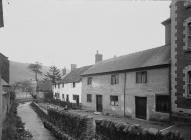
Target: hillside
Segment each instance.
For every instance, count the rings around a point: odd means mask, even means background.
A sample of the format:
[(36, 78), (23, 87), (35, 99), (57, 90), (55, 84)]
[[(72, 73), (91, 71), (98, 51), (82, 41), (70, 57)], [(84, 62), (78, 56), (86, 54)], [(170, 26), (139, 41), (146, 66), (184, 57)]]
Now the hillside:
[[(29, 63), (23, 63), (12, 61), (10, 61), (10, 83), (13, 83), (19, 81), (34, 79), (34, 73), (32, 72), (28, 69)], [(49, 68), (47, 66), (43, 66), (42, 68), (42, 72), (45, 74), (48, 70)], [(40, 76), (38, 77), (41, 78), (42, 78), (43, 75), (42, 75)]]

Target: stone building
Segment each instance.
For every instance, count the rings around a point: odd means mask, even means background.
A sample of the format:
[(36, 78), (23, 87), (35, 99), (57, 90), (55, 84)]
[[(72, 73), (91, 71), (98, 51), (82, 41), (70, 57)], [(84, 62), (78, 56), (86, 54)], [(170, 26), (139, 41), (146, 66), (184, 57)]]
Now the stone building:
[(161, 23), (165, 26), (165, 45), (160, 47), (155, 48), (127, 55), (113, 58), (97, 63), (85, 72), (82, 79), (82, 104), (84, 108), (100, 112), (128, 116), (133, 118), (137, 118), (151, 120), (167, 120), (171, 116), (182, 116), (189, 117), (191, 114), (191, 5), (189, 1), (183, 0), (173, 0), (170, 7), (171, 14), (170, 18)]

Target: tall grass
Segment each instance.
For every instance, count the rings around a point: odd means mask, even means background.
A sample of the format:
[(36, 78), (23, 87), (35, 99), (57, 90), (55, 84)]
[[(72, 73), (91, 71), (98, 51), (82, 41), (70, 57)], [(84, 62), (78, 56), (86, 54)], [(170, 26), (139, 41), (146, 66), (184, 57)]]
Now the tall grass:
[(32, 139), (32, 135), (27, 131), (26, 131), (24, 127), (24, 123), (22, 122), (20, 117), (18, 116), (17, 115), (17, 109), (18, 103), (13, 103), (9, 113), (7, 115), (5, 120), (3, 124), (2, 137), (2, 139), (0, 140), (30, 140)]

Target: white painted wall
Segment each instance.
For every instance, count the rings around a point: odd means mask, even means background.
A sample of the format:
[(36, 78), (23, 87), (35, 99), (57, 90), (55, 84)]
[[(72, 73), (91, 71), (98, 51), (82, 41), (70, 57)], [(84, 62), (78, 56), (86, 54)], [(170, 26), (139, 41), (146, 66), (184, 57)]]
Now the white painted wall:
[(75, 83), (75, 87), (73, 87), (73, 83), (70, 83), (64, 84), (64, 88), (61, 83), (60, 85), (60, 87), (59, 89), (57, 84), (55, 89), (55, 86), (53, 86), (53, 93), (55, 98), (55, 93), (59, 93), (60, 94), (60, 98), (58, 98), (62, 101), (64, 101), (63, 97), (62, 99), (62, 94), (64, 94), (65, 102), (66, 100), (67, 93), (69, 96), (69, 102), (76, 103), (75, 99), (74, 101), (73, 99), (73, 95), (79, 95), (79, 101), (81, 104), (81, 90), (82, 84), (80, 81), (79, 83)]

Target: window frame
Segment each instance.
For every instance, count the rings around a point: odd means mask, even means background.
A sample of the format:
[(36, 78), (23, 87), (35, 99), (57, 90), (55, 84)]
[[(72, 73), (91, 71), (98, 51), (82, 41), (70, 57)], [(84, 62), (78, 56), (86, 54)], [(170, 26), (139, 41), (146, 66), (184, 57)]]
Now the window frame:
[[(170, 95), (166, 95), (157, 94), (155, 96), (155, 111), (157, 112), (166, 113), (170, 113), (170, 109), (171, 111), (170, 106), (171, 106), (170, 103)], [(164, 99), (160, 99), (158, 98), (162, 97), (160, 98), (164, 97), (163, 98), (166, 96), (167, 100), (166, 98), (167, 109), (165, 110), (164, 108), (160, 108), (162, 105), (161, 106), (162, 102), (164, 102)]]
[[(136, 73), (136, 83), (139, 84), (143, 84), (147, 83), (148, 78), (146, 77), (148, 77), (147, 72), (148, 71), (139, 71), (137, 72)], [(141, 77), (138, 77), (139, 76)], [(145, 77), (144, 78), (144, 76), (145, 76)], [(140, 78), (142, 79), (139, 79)]]
[[(119, 100), (118, 95), (110, 95), (110, 105), (113, 106), (119, 106)], [(115, 100), (115, 98), (116, 98), (116, 99)]]
[(111, 82), (110, 80), (111, 85), (114, 85), (119, 84), (119, 74), (112, 74), (111, 77)]

